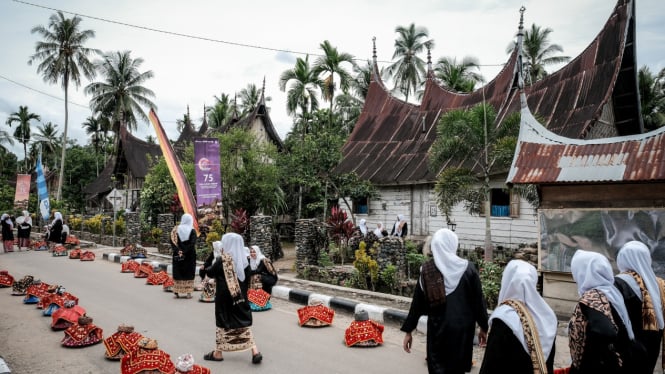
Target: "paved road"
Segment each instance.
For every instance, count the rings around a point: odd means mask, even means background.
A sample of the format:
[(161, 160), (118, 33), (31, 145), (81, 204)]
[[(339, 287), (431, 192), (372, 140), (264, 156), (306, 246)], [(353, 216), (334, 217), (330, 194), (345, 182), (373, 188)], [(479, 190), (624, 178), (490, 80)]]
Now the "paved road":
[[(211, 368), (213, 373), (236, 372), (249, 370), (267, 373), (345, 373), (352, 372), (375, 373), (426, 373), (424, 336), (418, 335), (412, 354), (403, 353), (401, 346), (403, 335), (394, 327), (388, 325), (384, 335), (385, 345), (371, 349), (346, 348), (343, 342), (344, 331), (351, 321), (351, 316), (338, 313), (332, 327), (321, 329), (298, 328), (296, 312), (300, 305), (277, 299), (273, 300), (274, 310), (254, 314), (254, 334), (265, 359), (261, 365), (251, 365), (249, 352), (226, 353), (224, 362), (203, 362), (202, 355), (214, 347), (214, 328), (213, 305), (185, 299), (174, 300), (171, 293), (164, 293), (160, 286), (145, 286), (145, 280), (121, 273), (119, 264), (102, 260), (102, 249), (96, 249), (98, 260), (91, 262), (83, 262), (62, 257), (52, 257), (47, 252), (25, 252), (0, 254), (0, 269), (7, 269), (16, 279), (29, 274), (50, 284), (61, 284), (69, 291), (80, 298), (80, 304), (104, 331), (104, 336), (111, 335), (121, 323), (131, 324), (144, 335), (158, 340), (161, 348), (174, 358), (185, 353), (192, 353), (197, 361)], [(11, 289), (0, 289), (0, 353), (14, 373), (119, 373), (119, 363), (103, 359), (104, 348), (102, 344), (80, 349), (66, 349), (59, 345), (64, 333), (50, 331), (50, 318), (42, 316), (40, 309), (22, 303), (22, 297), (11, 296)]]

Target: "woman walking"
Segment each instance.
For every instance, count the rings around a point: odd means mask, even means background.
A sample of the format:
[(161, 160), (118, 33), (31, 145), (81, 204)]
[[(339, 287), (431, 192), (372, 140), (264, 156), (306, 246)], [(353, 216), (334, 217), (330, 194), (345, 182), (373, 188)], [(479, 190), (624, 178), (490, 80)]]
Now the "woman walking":
[(252, 322), (252, 315), (247, 298), (248, 283), (250, 276), (250, 269), (249, 262), (245, 253), (243, 238), (237, 233), (227, 233), (222, 236), (222, 255), (214, 260), (213, 264), (206, 269), (206, 274), (210, 277), (215, 279), (216, 283), (215, 313), (216, 329), (216, 348), (203, 356), (205, 360), (220, 361), (224, 360), (222, 353), (226, 351), (243, 351), (251, 349), (252, 355), (251, 363), (258, 364), (262, 361), (262, 356), (257, 347), (251, 330)]
[(196, 272), (196, 243), (197, 237), (196, 232), (193, 227), (193, 217), (187, 213), (182, 215), (180, 224), (173, 230), (171, 235), (172, 255), (172, 273), (174, 281), (173, 292), (176, 299), (182, 295), (186, 298), (191, 298), (194, 287), (194, 280)]

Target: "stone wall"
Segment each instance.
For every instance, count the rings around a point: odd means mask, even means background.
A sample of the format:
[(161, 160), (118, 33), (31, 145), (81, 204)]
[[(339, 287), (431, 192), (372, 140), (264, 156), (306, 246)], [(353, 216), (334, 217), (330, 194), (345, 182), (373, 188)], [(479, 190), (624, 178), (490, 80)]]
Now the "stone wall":
[[(124, 216), (125, 220), (125, 236), (123, 239), (127, 239), (127, 242), (133, 244), (141, 244), (141, 231), (140, 218), (139, 213), (135, 212), (125, 212)], [(121, 240), (118, 245), (123, 245), (123, 240)]]
[(174, 226), (174, 215), (170, 213), (164, 214), (158, 214), (158, 226), (162, 231), (162, 235), (159, 243), (158, 244), (158, 252), (162, 254), (171, 254), (170, 238), (170, 234)]
[(315, 244), (315, 239), (317, 236), (317, 219), (298, 219), (295, 224), (295, 239), (296, 261), (295, 260), (297, 274), (301, 274), (306, 265), (317, 265), (318, 261), (318, 253)]
[(394, 265), (397, 269), (399, 275), (402, 276), (406, 275), (406, 251), (403, 240), (397, 237), (385, 237), (378, 240), (379, 243), (379, 247), (376, 260), (379, 266), (379, 272), (383, 271), (390, 264)]
[(272, 216), (262, 216), (254, 216), (250, 217), (250, 240), (247, 246), (254, 245), (259, 247), (264, 256), (270, 259), (274, 258), (272, 242)]

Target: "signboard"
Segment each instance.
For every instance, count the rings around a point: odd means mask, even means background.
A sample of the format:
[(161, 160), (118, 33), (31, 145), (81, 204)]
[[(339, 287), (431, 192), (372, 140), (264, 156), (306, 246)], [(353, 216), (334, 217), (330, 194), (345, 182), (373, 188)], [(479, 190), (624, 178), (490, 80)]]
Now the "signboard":
[(665, 276), (665, 209), (636, 208), (634, 209), (541, 209), (539, 216), (541, 230), (540, 239), (540, 263), (542, 271), (570, 272), (570, 263), (573, 255), (577, 249), (581, 249), (600, 253), (606, 256), (614, 268), (618, 250), (626, 243), (633, 240), (643, 242), (651, 250), (652, 266), (656, 274), (661, 277)]
[(119, 190), (114, 188), (106, 197), (106, 200), (110, 202), (113, 206), (115, 212), (116, 211), (122, 209), (125, 207), (125, 198), (126, 194), (124, 190)]
[(198, 138), (194, 140), (194, 155), (196, 183), (196, 194), (197, 208), (205, 206), (214, 207), (221, 201), (221, 179), (220, 164), (219, 141), (215, 138)]
[(20, 209), (28, 209), (29, 194), (31, 178), (31, 175), (27, 174), (18, 174), (17, 176), (15, 196), (14, 203), (15, 208)]

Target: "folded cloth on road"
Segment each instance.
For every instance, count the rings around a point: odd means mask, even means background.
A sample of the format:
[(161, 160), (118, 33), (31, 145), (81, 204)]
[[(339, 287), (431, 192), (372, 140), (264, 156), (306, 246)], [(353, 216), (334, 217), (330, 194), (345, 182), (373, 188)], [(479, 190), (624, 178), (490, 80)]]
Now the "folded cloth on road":
[(10, 287), (13, 285), (14, 281), (14, 277), (9, 274), (7, 270), (4, 270), (0, 271), (0, 288), (5, 288)]
[(85, 315), (79, 317), (77, 322), (65, 330), (65, 335), (61, 342), (62, 345), (66, 347), (84, 347), (96, 344), (101, 342), (103, 338), (103, 330), (92, 323), (92, 318)]
[(354, 317), (355, 319), (345, 331), (345, 342), (347, 346), (370, 347), (375, 347), (382, 344), (383, 340), (382, 334), (384, 330), (384, 326), (368, 318), (368, 313), (365, 311), (358, 311)]

